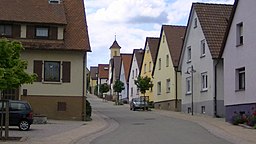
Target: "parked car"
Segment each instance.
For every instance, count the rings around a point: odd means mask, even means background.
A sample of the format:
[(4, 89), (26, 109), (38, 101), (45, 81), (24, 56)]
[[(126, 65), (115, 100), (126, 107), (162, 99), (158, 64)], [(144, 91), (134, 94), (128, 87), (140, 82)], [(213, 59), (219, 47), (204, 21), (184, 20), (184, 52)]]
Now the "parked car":
[[(0, 120), (3, 113), (3, 120), (5, 120), (6, 101), (9, 101), (9, 125), (12, 126), (18, 126), (20, 130), (25, 131), (29, 130), (30, 128), (30, 126), (33, 122), (33, 112), (31, 107), (29, 103), (25, 101), (15, 100), (0, 100)], [(4, 104), (4, 109), (2, 109), (2, 104)], [(5, 124), (5, 121), (4, 122)]]
[(148, 103), (145, 99), (141, 98), (133, 98), (130, 103), (130, 110), (136, 111), (134, 110), (139, 109), (143, 109), (148, 110), (149, 105), (148, 104)]

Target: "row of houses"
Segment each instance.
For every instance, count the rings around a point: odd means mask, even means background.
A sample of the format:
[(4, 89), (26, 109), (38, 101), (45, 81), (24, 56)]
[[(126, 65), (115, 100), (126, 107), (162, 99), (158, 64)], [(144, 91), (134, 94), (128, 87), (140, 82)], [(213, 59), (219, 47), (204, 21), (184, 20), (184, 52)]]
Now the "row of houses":
[[(150, 101), (154, 101), (155, 108), (177, 111), (194, 114), (204, 114), (217, 117), (226, 117), (226, 121), (230, 121), (234, 113), (251, 113), (256, 110), (255, 83), (255, 78), (253, 75), (255, 68), (254, 64), (255, 60), (255, 30), (253, 26), (256, 22), (253, 18), (254, 8), (256, 2), (252, 0), (244, 1), (236, 0), (233, 5), (201, 3), (193, 3), (191, 8), (187, 26), (165, 25), (162, 26), (159, 37), (146, 37), (144, 49), (134, 49), (132, 54), (123, 54), (119, 52), (121, 48), (118, 44), (116, 39), (110, 49), (111, 52), (109, 64), (104, 65), (106, 73), (105, 82), (111, 86), (110, 95), (114, 95), (112, 87), (115, 80), (120, 79), (125, 85), (125, 89), (121, 94), (121, 99), (126, 100), (130, 100), (135, 97), (139, 97), (140, 93), (134, 82), (138, 76), (147, 76), (151, 78), (154, 87), (146, 93)], [(100, 74), (102, 70), (98, 69), (96, 73)], [(97, 75), (99, 80), (101, 75)]]
[(36, 80), (33, 84), (27, 84), (23, 85), (17, 89), (5, 91), (4, 99), (24, 100), (28, 101), (31, 105), (35, 114), (48, 116), (46, 117), (56, 119), (62, 119), (85, 120), (85, 107), (86, 85), (86, 66), (87, 52), (91, 51), (88, 34), (86, 18), (83, 0), (24, 0), (0, 0), (0, 37), (21, 42), (25, 49), (21, 54), (21, 58), (27, 61), (28, 63), (26, 71), (31, 74), (34, 73), (38, 76)]

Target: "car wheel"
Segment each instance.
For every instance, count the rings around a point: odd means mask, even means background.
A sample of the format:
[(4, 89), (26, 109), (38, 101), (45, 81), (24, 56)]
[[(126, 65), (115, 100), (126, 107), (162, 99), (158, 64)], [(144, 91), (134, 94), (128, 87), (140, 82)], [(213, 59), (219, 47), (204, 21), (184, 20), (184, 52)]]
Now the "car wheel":
[(137, 108), (133, 107), (133, 111), (137, 110), (135, 109)]
[(29, 130), (30, 126), (29, 122), (26, 120), (22, 120), (19, 124), (18, 126), (20, 130), (25, 131)]

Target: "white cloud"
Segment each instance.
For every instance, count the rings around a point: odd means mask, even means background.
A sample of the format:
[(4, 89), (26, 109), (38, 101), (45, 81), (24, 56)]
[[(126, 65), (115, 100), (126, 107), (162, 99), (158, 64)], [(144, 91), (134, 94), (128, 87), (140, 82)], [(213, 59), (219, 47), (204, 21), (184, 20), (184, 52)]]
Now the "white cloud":
[(115, 33), (117, 36), (117, 41), (122, 48), (120, 52), (127, 53), (132, 53), (134, 49), (143, 48), (144, 46), (146, 37), (159, 37), (160, 33), (161, 25), (164, 24), (186, 25), (192, 2), (222, 3), (227, 3), (232, 4), (235, 0), (86, 0), (85, 3), (87, 15), (87, 20), (92, 52), (88, 54), (88, 66), (95, 65), (102, 63), (108, 63), (110, 53), (109, 52), (109, 48), (112, 44), (115, 38)]

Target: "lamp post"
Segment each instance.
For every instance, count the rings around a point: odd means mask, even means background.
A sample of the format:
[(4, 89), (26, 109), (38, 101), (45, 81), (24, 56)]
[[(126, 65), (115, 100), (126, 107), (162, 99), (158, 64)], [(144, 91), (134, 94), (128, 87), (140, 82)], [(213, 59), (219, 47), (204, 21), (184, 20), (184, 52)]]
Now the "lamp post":
[(194, 103), (193, 105), (193, 74), (196, 72), (192, 64), (191, 66), (187, 68), (187, 70), (185, 74), (191, 74), (191, 114), (193, 115), (194, 108), (193, 107)]

